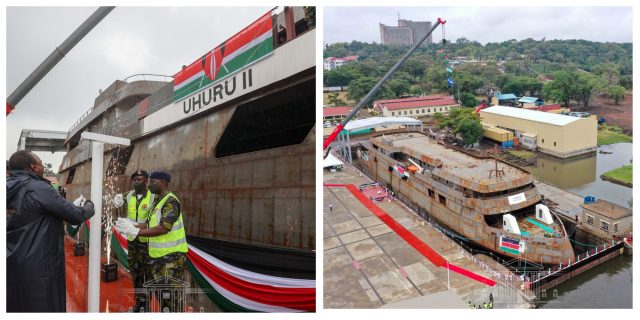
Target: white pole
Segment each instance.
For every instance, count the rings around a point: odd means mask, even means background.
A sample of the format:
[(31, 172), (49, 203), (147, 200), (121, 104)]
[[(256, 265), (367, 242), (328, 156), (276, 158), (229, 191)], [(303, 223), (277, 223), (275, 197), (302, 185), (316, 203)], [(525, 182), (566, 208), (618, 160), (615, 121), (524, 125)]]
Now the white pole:
[(102, 192), (103, 170), (103, 164), (104, 144), (96, 141), (92, 141), (92, 162), (91, 185), (91, 198), (94, 204), (95, 213), (90, 220), (90, 239), (89, 254), (88, 277), (88, 312), (99, 312), (99, 308), (100, 302), (99, 298), (100, 294), (100, 269), (101, 235), (102, 207)]
[(450, 279), (449, 264), (447, 260), (447, 282), (448, 290), (450, 290)]
[(81, 139), (89, 140), (92, 144), (92, 161), (91, 184), (91, 199), (94, 204), (95, 214), (90, 220), (90, 239), (88, 273), (88, 293), (87, 308), (88, 312), (99, 312), (100, 302), (100, 273), (101, 239), (102, 204), (104, 143), (123, 145), (130, 146), (130, 140), (124, 138), (109, 136), (84, 131), (81, 135)]

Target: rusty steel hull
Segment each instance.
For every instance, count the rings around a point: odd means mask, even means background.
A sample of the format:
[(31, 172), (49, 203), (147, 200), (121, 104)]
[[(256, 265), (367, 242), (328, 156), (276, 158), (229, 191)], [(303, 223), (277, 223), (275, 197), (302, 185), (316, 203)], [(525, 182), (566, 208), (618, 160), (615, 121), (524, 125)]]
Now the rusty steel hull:
[[(96, 155), (92, 155), (89, 143), (80, 139), (80, 132), (87, 131), (131, 139), (131, 147), (122, 148), (106, 145), (104, 156), (104, 213), (112, 218), (126, 215), (121, 209), (115, 209), (111, 200), (113, 195), (131, 190), (130, 174), (139, 168), (148, 171), (165, 170), (173, 176), (168, 188), (180, 198), (186, 234), (246, 244), (311, 251), (316, 249), (315, 198), (315, 29), (311, 29), (273, 50), (272, 54), (181, 100), (174, 97), (174, 83), (116, 82), (97, 98), (91, 113), (82, 117), (70, 132), (66, 143), (67, 152), (60, 167), (61, 183), (70, 199), (83, 195), (90, 199), (91, 162)], [(132, 89), (149, 88), (145, 91)], [(211, 91), (217, 92), (212, 98)]]
[[(307, 70), (302, 73), (252, 94), (244, 96), (211, 111), (202, 113), (147, 135), (136, 135), (140, 123), (136, 122), (122, 128), (120, 134), (132, 138), (132, 146), (126, 156), (126, 150), (107, 146), (103, 157), (105, 176), (104, 193), (108, 195), (104, 207), (105, 212), (112, 217), (124, 216), (123, 212), (114, 208), (109, 196), (131, 190), (130, 174), (138, 169), (168, 171), (172, 176), (169, 188), (180, 198), (187, 234), (241, 243), (303, 250), (308, 251), (315, 250), (316, 243), (315, 222), (315, 124), (311, 127), (300, 143), (221, 157), (215, 155), (217, 145), (239, 107), (246, 103), (260, 98), (277, 96), (281, 91), (294, 86), (315, 87), (315, 70)], [(91, 157), (87, 143), (80, 143), (66, 154), (61, 167), (61, 184), (67, 191), (68, 199), (74, 199), (82, 194), (90, 199)], [(127, 158), (125, 167), (114, 170), (110, 164), (118, 163), (119, 158)]]
[[(426, 211), (429, 215), (447, 228), (461, 235), (469, 241), (504, 256), (521, 259), (545, 265), (565, 263), (575, 256), (566, 232), (562, 232), (562, 237), (551, 238), (527, 236), (509, 233), (502, 229), (489, 226), (485, 220), (485, 215), (498, 214), (534, 205), (542, 199), (535, 188), (525, 191), (527, 201), (518, 205), (509, 205), (505, 196), (492, 199), (478, 199), (465, 197), (463, 193), (431, 178), (427, 175), (414, 174), (406, 181), (387, 169), (394, 165), (396, 161), (367, 144), (369, 154), (368, 160), (360, 160), (364, 169), (373, 177), (413, 204), (414, 208)], [(500, 250), (500, 235), (526, 242), (526, 251), (522, 254), (514, 254)], [(437, 194), (444, 195), (447, 199), (446, 204), (440, 203), (437, 198)], [(430, 197), (428, 193), (429, 189), (436, 191), (436, 196)]]

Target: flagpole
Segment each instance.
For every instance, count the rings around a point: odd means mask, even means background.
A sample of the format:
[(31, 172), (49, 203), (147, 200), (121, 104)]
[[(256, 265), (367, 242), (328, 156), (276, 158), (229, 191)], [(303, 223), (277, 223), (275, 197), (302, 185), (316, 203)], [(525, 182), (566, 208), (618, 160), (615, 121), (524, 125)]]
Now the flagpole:
[(447, 260), (447, 285), (449, 291), (450, 289), (450, 273), (449, 264)]

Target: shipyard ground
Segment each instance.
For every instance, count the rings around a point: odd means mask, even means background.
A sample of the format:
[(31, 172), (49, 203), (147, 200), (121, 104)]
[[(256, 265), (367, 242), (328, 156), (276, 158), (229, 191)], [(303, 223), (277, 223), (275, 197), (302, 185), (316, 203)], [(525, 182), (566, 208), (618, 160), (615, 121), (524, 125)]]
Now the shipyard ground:
[[(81, 256), (74, 256), (74, 250), (73, 245), (75, 241), (66, 235), (65, 240), (65, 251), (66, 291), (67, 312), (87, 312), (87, 299), (88, 254)], [(133, 283), (129, 274), (125, 269), (118, 267), (118, 280), (106, 283), (101, 281), (100, 286), (100, 312), (128, 312), (134, 305)], [(102, 263), (106, 263), (106, 258), (102, 257)]]
[[(489, 301), (490, 292), (494, 297), (494, 308), (532, 308), (527, 295), (514, 282), (498, 280), (496, 285), (492, 287), (433, 264), (405, 241), (354, 197), (346, 188), (337, 186), (324, 186), (323, 230), (324, 242), (324, 308), (467, 308), (467, 301), (477, 305)], [(398, 201), (386, 199), (376, 204), (402, 226), (441, 255), (448, 261), (477, 274), (489, 278), (491, 271), (505, 275), (510, 274), (507, 269), (490, 258), (482, 254), (471, 255), (434, 228), (427, 224), (411, 210)], [(357, 186), (369, 181), (355, 170), (346, 166), (341, 172), (324, 172), (324, 184), (353, 184)], [(446, 289), (449, 276), (450, 290)]]

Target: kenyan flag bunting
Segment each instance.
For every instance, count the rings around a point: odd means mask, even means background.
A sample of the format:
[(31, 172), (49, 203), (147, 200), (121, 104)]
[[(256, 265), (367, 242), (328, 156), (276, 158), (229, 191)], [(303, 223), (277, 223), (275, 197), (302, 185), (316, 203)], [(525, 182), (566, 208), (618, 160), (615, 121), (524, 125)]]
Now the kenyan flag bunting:
[(315, 280), (278, 277), (253, 272), (239, 268), (224, 262), (190, 245), (189, 251), (187, 254), (189, 271), (201, 288), (208, 292), (211, 299), (223, 308), (228, 308), (228, 311), (278, 312), (315, 312)]
[[(315, 278), (315, 257), (313, 252), (305, 252), (294, 250), (262, 247), (228, 242), (200, 237), (188, 236), (189, 250), (187, 254), (186, 266), (192, 278), (209, 298), (223, 311), (228, 312), (314, 312), (316, 299)], [(114, 229), (111, 244), (119, 260), (127, 269), (127, 239)]]
[(184, 98), (240, 70), (273, 52), (273, 44), (271, 10), (256, 21), (216, 47), (202, 57), (183, 69), (174, 76), (174, 101)]

